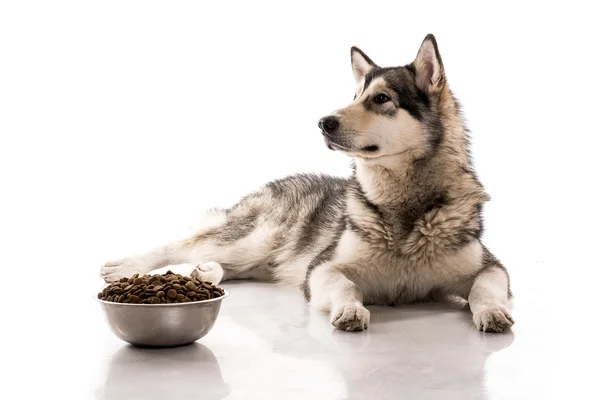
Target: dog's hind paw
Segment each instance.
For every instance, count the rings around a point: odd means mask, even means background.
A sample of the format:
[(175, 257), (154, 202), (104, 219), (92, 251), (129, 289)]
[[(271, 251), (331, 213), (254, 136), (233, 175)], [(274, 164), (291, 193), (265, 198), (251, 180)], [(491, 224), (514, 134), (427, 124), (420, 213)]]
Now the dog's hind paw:
[(200, 263), (192, 272), (191, 275), (204, 281), (208, 281), (215, 285), (219, 284), (223, 278), (224, 274), (224, 271), (220, 264), (213, 262)]
[(137, 273), (141, 273), (141, 269), (139, 263), (129, 257), (124, 259), (115, 261), (108, 261), (101, 269), (100, 275), (105, 281), (110, 283), (115, 282), (124, 277), (130, 277)]
[(361, 303), (350, 303), (336, 309), (333, 309), (331, 315), (331, 323), (338, 329), (346, 331), (362, 331), (368, 328), (370, 317), (370, 313)]
[(508, 330), (514, 323), (514, 321), (508, 311), (504, 308), (500, 306), (495, 305), (493, 306), (489, 306), (484, 309), (473, 314), (473, 320), (478, 330), (486, 332), (503, 332)]

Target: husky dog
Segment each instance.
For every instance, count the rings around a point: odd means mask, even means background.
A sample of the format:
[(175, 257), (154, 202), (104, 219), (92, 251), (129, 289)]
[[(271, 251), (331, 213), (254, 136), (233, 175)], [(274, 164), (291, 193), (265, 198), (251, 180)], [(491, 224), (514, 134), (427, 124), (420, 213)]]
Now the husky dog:
[(508, 310), (510, 295), (508, 272), (481, 242), (483, 227), (482, 206), (489, 198), (473, 170), (469, 152), (468, 132), (462, 119), (459, 105), (449, 88), (437, 44), (433, 34), (423, 40), (414, 62), (403, 67), (383, 68), (378, 66), (360, 49), (351, 47), (351, 63), (357, 87), (353, 103), (322, 118), (318, 124), (327, 146), (353, 158), (353, 174), (347, 179), (315, 175), (297, 175), (269, 183), (257, 192), (245, 197), (229, 210), (213, 210), (193, 236), (140, 256), (106, 263), (100, 271), (105, 280), (110, 281), (174, 264), (189, 263), (198, 277), (217, 283), (222, 280), (247, 279), (278, 282), (300, 288), (311, 304), (330, 313), (330, 322), (339, 329), (353, 332), (367, 329), (370, 315), (364, 304), (390, 305), (455, 297), (468, 301), (476, 327), (484, 331), (503, 332), (514, 324)]

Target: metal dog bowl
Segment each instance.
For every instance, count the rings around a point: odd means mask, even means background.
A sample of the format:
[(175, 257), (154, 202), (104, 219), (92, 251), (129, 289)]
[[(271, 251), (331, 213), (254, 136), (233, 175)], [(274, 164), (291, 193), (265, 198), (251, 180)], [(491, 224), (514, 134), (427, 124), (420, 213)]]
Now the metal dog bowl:
[(223, 296), (208, 300), (184, 303), (164, 304), (136, 304), (109, 302), (97, 299), (105, 313), (110, 328), (117, 337), (133, 345), (149, 347), (168, 347), (179, 346), (192, 343), (206, 335), (212, 328), (219, 313), (222, 300), (230, 294), (226, 290)]

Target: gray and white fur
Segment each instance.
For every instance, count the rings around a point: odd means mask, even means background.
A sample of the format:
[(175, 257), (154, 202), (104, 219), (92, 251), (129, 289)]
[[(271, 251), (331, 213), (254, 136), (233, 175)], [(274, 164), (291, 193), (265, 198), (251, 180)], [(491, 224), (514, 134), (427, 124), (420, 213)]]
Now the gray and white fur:
[(216, 283), (223, 280), (246, 279), (277, 282), (298, 287), (312, 305), (330, 313), (331, 324), (340, 329), (350, 331), (367, 329), (370, 315), (365, 304), (391, 305), (456, 297), (468, 301), (476, 328), (485, 331), (503, 332), (513, 324), (509, 311), (509, 278), (506, 270), (480, 241), (483, 228), (482, 207), (488, 196), (473, 170), (469, 152), (468, 132), (461, 116), (459, 105), (449, 88), (437, 44), (433, 35), (427, 35), (414, 61), (404, 67), (380, 68), (358, 48), (351, 48), (352, 67), (357, 86), (355, 98), (351, 104), (321, 119), (319, 123), (326, 145), (351, 157), (353, 161), (353, 174), (347, 179), (318, 175), (297, 175), (269, 183), (258, 191), (245, 197), (231, 209), (212, 211), (194, 235), (141, 256), (106, 263), (100, 271), (105, 280), (109, 281), (175, 264), (190, 264), (194, 274)]

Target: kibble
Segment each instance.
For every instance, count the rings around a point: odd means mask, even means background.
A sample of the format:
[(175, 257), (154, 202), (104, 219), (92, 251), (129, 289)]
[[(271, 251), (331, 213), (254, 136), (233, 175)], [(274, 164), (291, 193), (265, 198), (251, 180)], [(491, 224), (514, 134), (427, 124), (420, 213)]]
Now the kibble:
[(129, 278), (125, 277), (114, 283), (107, 286), (98, 294), (98, 298), (105, 301), (121, 303), (142, 304), (156, 304), (183, 303), (206, 300), (220, 297), (224, 295), (223, 289), (216, 287), (209, 282), (203, 281), (195, 277), (187, 277), (169, 271), (162, 275), (144, 275), (140, 276), (136, 274)]

